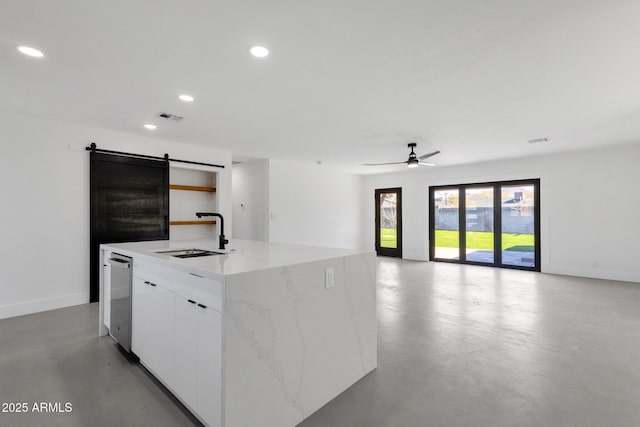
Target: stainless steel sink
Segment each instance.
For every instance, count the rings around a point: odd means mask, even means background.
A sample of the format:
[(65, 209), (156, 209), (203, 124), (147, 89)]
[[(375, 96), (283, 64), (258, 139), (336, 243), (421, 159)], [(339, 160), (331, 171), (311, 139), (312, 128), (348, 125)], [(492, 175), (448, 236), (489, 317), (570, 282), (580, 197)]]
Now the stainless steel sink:
[(182, 258), (189, 258), (209, 256), (220, 255), (225, 253), (201, 249), (193, 248), (195, 249), (186, 249), (163, 251), (159, 251), (155, 253), (163, 254), (175, 257)]

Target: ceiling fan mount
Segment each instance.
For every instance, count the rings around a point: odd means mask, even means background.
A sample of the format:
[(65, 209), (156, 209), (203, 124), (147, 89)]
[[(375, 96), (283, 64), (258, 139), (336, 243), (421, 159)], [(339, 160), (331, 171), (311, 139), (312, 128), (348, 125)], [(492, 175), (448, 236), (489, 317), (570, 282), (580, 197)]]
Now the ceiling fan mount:
[(425, 162), (423, 161), (427, 159), (440, 153), (440, 151), (435, 151), (418, 157), (414, 150), (417, 147), (417, 143), (413, 142), (408, 143), (408, 147), (410, 150), (409, 156), (407, 160), (403, 162), (377, 163), (376, 164), (368, 163), (362, 165), (369, 166), (391, 165), (402, 164), (407, 164), (407, 167), (414, 168), (420, 166), (435, 166), (435, 163)]

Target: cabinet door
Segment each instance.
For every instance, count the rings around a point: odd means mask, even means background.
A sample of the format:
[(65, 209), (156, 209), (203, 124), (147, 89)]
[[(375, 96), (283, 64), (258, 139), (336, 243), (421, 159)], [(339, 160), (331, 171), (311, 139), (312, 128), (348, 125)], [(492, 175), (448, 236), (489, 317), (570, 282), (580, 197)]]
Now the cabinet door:
[(110, 266), (107, 261), (109, 257), (110, 253), (104, 251), (103, 259), (104, 259), (102, 268), (103, 270), (103, 323), (110, 331), (111, 327), (110, 319), (111, 315), (111, 270)]
[(132, 349), (150, 371), (169, 387), (173, 387), (175, 323), (175, 296), (172, 292), (138, 278), (134, 276), (133, 283), (133, 290)]
[(221, 313), (209, 308), (199, 308), (198, 313), (198, 321), (197, 325), (198, 341), (197, 353), (198, 359), (197, 392), (197, 412), (209, 426), (220, 426), (222, 422), (221, 415), (222, 367), (221, 363), (222, 353), (222, 332)]
[(196, 305), (195, 301), (191, 302), (186, 298), (176, 295), (175, 299), (176, 303), (175, 359), (175, 375), (174, 388), (176, 393), (187, 406), (196, 412), (197, 398), (197, 363), (198, 359), (196, 350), (198, 341), (197, 326), (199, 311), (202, 309)]

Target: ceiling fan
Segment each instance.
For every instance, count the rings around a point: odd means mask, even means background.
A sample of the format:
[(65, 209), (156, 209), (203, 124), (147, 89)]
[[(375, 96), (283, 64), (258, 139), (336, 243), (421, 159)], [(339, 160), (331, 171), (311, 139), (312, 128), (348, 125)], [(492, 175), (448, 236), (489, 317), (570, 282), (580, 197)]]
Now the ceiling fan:
[(435, 151), (418, 157), (414, 150), (414, 148), (418, 145), (414, 142), (408, 144), (408, 146), (411, 150), (408, 160), (403, 162), (377, 163), (374, 164), (370, 163), (366, 163), (362, 165), (369, 166), (391, 165), (402, 164), (406, 164), (410, 168), (414, 168), (420, 166), (435, 166), (435, 163), (425, 162), (423, 161), (427, 159), (440, 153), (440, 151)]

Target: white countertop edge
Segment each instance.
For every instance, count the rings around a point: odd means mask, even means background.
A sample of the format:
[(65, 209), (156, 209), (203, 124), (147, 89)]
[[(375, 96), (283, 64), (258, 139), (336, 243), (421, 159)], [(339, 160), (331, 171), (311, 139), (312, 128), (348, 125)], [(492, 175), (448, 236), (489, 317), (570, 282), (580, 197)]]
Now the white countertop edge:
[(189, 273), (193, 273), (212, 280), (223, 281), (225, 277), (239, 274), (319, 261), (327, 260), (357, 255), (375, 254), (375, 251), (284, 244), (234, 239), (226, 251), (229, 254), (196, 258), (182, 259), (156, 252), (192, 248), (205, 249), (220, 252), (217, 248), (217, 241), (212, 239), (191, 241), (174, 241), (168, 240), (101, 244), (100, 248), (138, 259)]

